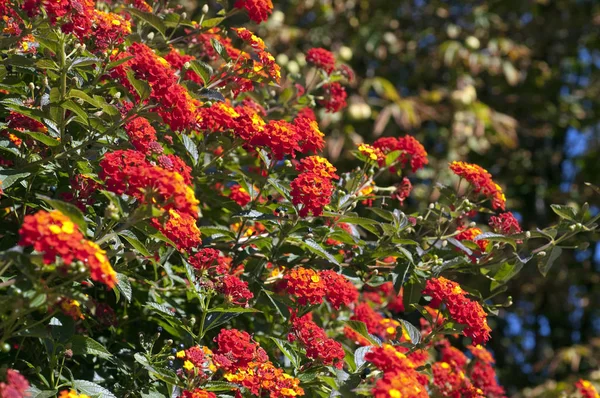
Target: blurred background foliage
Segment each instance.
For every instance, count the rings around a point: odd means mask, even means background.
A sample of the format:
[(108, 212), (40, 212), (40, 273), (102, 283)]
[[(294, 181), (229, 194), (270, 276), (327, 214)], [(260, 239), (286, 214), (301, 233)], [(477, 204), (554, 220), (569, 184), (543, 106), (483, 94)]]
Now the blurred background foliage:
[[(441, 173), (447, 173), (447, 161), (460, 159), (476, 163), (488, 169), (506, 192), (508, 208), (516, 214), (525, 228), (544, 227), (557, 220), (549, 205), (555, 203), (579, 206), (588, 201), (593, 216), (600, 211), (600, 194), (584, 182), (600, 185), (600, 164), (597, 160), (600, 139), (600, 2), (596, 0), (499, 0), (495, 1), (379, 0), (275, 0), (275, 14), (257, 29), (288, 74), (298, 73), (304, 65), (304, 52), (312, 47), (325, 47), (354, 69), (357, 77), (349, 92), (349, 107), (339, 114), (320, 114), (320, 125), (328, 137), (327, 156), (341, 171), (353, 168), (352, 159), (340, 157), (358, 142), (372, 142), (380, 136), (398, 136), (408, 133), (418, 138), (432, 155), (429, 169), (420, 171), (412, 182), (416, 189), (403, 210), (409, 212), (436, 200), (434, 184)], [(511, 395), (533, 397), (559, 396), (558, 389), (581, 375), (597, 381), (600, 374), (600, 243), (581, 244), (572, 251), (565, 251), (548, 276), (544, 279), (533, 264), (527, 264), (520, 277), (513, 280), (504, 296), (514, 302), (492, 321), (493, 337), (490, 346), (496, 357), (500, 380)], [(188, 11), (198, 16), (203, 2), (186, 4)], [(210, 13), (216, 13), (222, 6), (212, 1)], [(389, 175), (390, 184), (399, 182), (399, 176)], [(272, 94), (282, 95), (285, 85)], [(246, 16), (235, 15), (231, 23)]]

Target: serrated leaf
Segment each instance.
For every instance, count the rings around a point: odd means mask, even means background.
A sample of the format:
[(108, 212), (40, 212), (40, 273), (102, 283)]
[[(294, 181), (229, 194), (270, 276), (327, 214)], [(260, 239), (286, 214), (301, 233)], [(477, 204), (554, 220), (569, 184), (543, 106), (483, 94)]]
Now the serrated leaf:
[(156, 303), (155, 302), (151, 302), (146, 304), (146, 307), (151, 309), (159, 313), (160, 314), (170, 317), (175, 317), (176, 311), (171, 311), (172, 307), (169, 307), (165, 305)]
[(84, 380), (73, 380), (73, 387), (80, 392), (94, 397), (101, 398), (117, 398), (114, 394), (107, 389), (97, 384), (90, 381)]
[(379, 346), (380, 344), (370, 335), (364, 322), (354, 320), (350, 320), (345, 322), (345, 325), (362, 336), (363, 337), (373, 345), (375, 346)]
[(157, 16), (151, 13), (149, 13), (133, 8), (128, 8), (127, 11), (134, 16), (149, 24), (160, 32), (163, 37), (166, 37), (166, 27), (162, 20)]
[(205, 19), (202, 23), (202, 28), (211, 28), (216, 26), (220, 24), (224, 19), (224, 17), (214, 17), (216, 18)]
[(40, 390), (34, 386), (31, 386), (26, 392), (28, 397), (33, 398), (46, 398), (55, 397), (57, 393), (57, 390)]
[(208, 64), (204, 62), (197, 60), (191, 60), (190, 63), (190, 69), (201, 77), (205, 85), (209, 82), (214, 72), (212, 67)]
[(380, 217), (386, 220), (391, 222), (394, 221), (394, 217), (393, 213), (387, 210), (377, 208), (373, 207), (370, 207), (366, 209), (374, 213)]
[(253, 308), (235, 307), (230, 307), (219, 306), (211, 308), (206, 312), (211, 313), (260, 313), (261, 311), (257, 309)]
[(199, 97), (205, 98), (211, 101), (218, 101), (223, 102), (225, 101), (225, 97), (223, 95), (220, 91), (214, 89), (202, 88), (198, 93)]
[(69, 70), (72, 68), (82, 67), (100, 63), (101, 61), (100, 59), (93, 57), (79, 57), (75, 59), (74, 59), (70, 66), (69, 65)]
[(538, 269), (543, 276), (546, 276), (556, 260), (561, 255), (562, 251), (561, 247), (556, 246), (545, 256), (539, 258), (538, 263)]
[(55, 147), (60, 145), (60, 141), (57, 140), (43, 133), (38, 132), (24, 131), (20, 131), (19, 134), (24, 134), (29, 136), (35, 140), (40, 142), (50, 147)]
[(102, 358), (106, 359), (111, 357), (112, 355), (104, 346), (95, 340), (89, 337), (80, 335), (75, 335), (77, 336), (73, 336), (71, 340), (73, 353), (76, 355), (91, 355)]
[(354, 360), (356, 367), (356, 368), (360, 368), (362, 365), (366, 363), (365, 356), (366, 354), (372, 350), (373, 346), (364, 346), (357, 348), (355, 352), (354, 353)]
[(128, 302), (131, 302), (132, 296), (132, 287), (130, 282), (127, 276), (123, 274), (119, 273), (117, 273), (117, 287), (122, 294), (124, 295)]
[(276, 344), (279, 349), (290, 361), (295, 368), (297, 368), (299, 364), (298, 356), (296, 354), (293, 349), (287, 341), (276, 338), (270, 336), (269, 338)]
[(136, 250), (145, 257), (150, 258), (153, 256), (151, 254), (141, 241), (137, 237), (133, 232), (126, 230), (123, 231), (119, 232), (119, 236), (123, 237), (128, 243), (132, 245), (135, 250)]
[(0, 180), (2, 189), (5, 190), (21, 179), (27, 177), (32, 173), (27, 172), (23, 173), (16, 170), (0, 170)]
[(214, 50), (224, 59), (228, 61), (230, 59), (229, 54), (228, 54), (226, 49), (222, 43), (214, 38), (211, 38), (211, 44)]
[(552, 203), (551, 208), (557, 215), (563, 219), (566, 219), (573, 222), (577, 222), (575, 210), (571, 207), (562, 205), (553, 204)]
[(447, 239), (448, 243), (449, 243), (455, 246), (466, 253), (466, 254), (471, 255), (473, 254), (472, 250), (467, 247), (460, 241), (454, 238), (449, 238)]
[(419, 344), (421, 340), (421, 331), (409, 322), (403, 319), (398, 320), (402, 323), (402, 327), (405, 329), (409, 336), (413, 344)]
[(417, 304), (422, 296), (422, 291), (425, 285), (425, 282), (420, 280), (411, 279), (404, 284), (403, 297), (403, 303), (405, 310), (405, 312), (409, 312), (413, 310), (412, 303)]
[(331, 254), (324, 249), (320, 244), (315, 241), (311, 239), (307, 239), (303, 241), (303, 245), (310, 251), (315, 254), (323, 258), (336, 265), (340, 265), (339, 261)]
[(513, 264), (507, 262), (502, 265), (498, 271), (494, 274), (493, 279), (490, 286), (490, 290), (493, 291), (507, 282), (519, 272), (523, 267), (524, 263), (520, 261)]
[(78, 104), (75, 102), (71, 100), (67, 100), (60, 106), (62, 107), (73, 112), (78, 116), (85, 122), (88, 118), (87, 112)]
[(146, 99), (150, 96), (152, 90), (150, 86), (147, 82), (140, 80), (135, 77), (135, 72), (129, 68), (126, 72), (127, 78), (134, 88), (139, 97), (142, 101)]
[(46, 196), (37, 194), (37, 197), (45, 202), (53, 208), (59, 211), (68, 217), (74, 223), (79, 227), (81, 232), (85, 235), (87, 230), (87, 224), (81, 211), (78, 207), (70, 203), (61, 201), (56, 199), (52, 199)]
[(198, 149), (194, 141), (188, 136), (184, 134), (181, 134), (180, 136), (186, 150), (192, 160), (194, 166), (198, 165), (199, 158), (199, 154)]

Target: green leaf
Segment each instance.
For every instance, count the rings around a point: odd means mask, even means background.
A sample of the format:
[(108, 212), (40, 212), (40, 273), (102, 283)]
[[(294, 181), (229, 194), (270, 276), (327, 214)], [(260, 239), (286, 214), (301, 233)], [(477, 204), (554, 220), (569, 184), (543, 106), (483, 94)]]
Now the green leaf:
[(31, 386), (26, 392), (30, 395), (26, 395), (31, 398), (46, 398), (55, 397), (57, 393), (57, 390), (40, 390), (34, 386)]
[(571, 207), (562, 205), (552, 204), (551, 207), (554, 212), (555, 213), (560, 217), (563, 219), (566, 219), (573, 222), (578, 222), (576, 219), (576, 214), (575, 210)]
[(354, 360), (356, 367), (356, 368), (360, 368), (362, 365), (366, 363), (365, 356), (367, 353), (371, 351), (373, 346), (364, 346), (357, 348), (355, 352), (354, 353)]
[(374, 339), (372, 335), (369, 334), (365, 323), (361, 321), (352, 320), (344, 322), (346, 323), (344, 324), (359, 334), (372, 344), (373, 345), (378, 346), (381, 344), (376, 340)]
[(60, 141), (57, 140), (43, 133), (37, 132), (26, 131), (22, 131), (19, 133), (27, 135), (36, 140), (50, 147), (55, 147), (60, 145)]
[(128, 302), (131, 302), (132, 296), (132, 287), (130, 282), (127, 276), (121, 273), (117, 273), (117, 285), (116, 285), (119, 291), (124, 295)]
[(115, 398), (117, 397), (107, 389), (95, 383), (85, 380), (73, 380), (73, 387), (80, 392), (89, 395), (93, 397), (102, 398)]
[(172, 311), (171, 307), (153, 302), (146, 303), (146, 307), (151, 309), (160, 314), (168, 317), (171, 318), (175, 317), (176, 313), (176, 311)]
[(419, 344), (421, 340), (421, 331), (409, 322), (403, 319), (398, 320), (402, 323), (402, 327), (406, 330), (413, 344)]
[(417, 304), (422, 296), (422, 290), (424, 289), (425, 283), (424, 281), (412, 279), (403, 284), (403, 304), (406, 312), (411, 312), (414, 308), (412, 307), (412, 303)]
[(44, 58), (39, 60), (35, 62), (35, 64), (37, 68), (42, 69), (46, 69), (57, 70), (57, 71), (60, 69), (57, 63), (50, 59)]
[(140, 80), (135, 77), (135, 72), (129, 68), (126, 72), (127, 77), (129, 82), (131, 83), (139, 97), (142, 101), (146, 99), (150, 96), (152, 90), (150, 86), (147, 82)]
[(310, 251), (315, 254), (323, 258), (336, 265), (340, 265), (339, 261), (331, 254), (324, 249), (320, 244), (315, 241), (311, 239), (307, 239), (303, 241), (303, 245)]
[(1, 186), (4, 191), (11, 186), (16, 182), (21, 179), (29, 176), (32, 173), (26, 172), (24, 173), (17, 170), (10, 170), (0, 170), (0, 180), (3, 184)]
[(86, 112), (80, 105), (75, 102), (71, 100), (67, 100), (60, 106), (75, 113), (78, 116), (84, 121), (88, 120), (88, 116)]
[(166, 27), (162, 20), (157, 16), (151, 13), (149, 13), (133, 8), (128, 8), (127, 11), (132, 15), (151, 25), (153, 27), (159, 31), (164, 38), (166, 38)]
[[(549, 254), (543, 257), (539, 257), (538, 263), (538, 269), (543, 276), (546, 276), (549, 271), (558, 257), (561, 255), (562, 251), (561, 247), (556, 246), (552, 248)], [(539, 256), (539, 252), (538, 255)]]
[(261, 311), (257, 309), (253, 308), (235, 307), (216, 306), (218, 307), (215, 307), (211, 308), (206, 312), (211, 313), (260, 313)]
[(217, 53), (218, 54), (224, 59), (228, 62), (230, 58), (224, 46), (220, 41), (213, 38), (211, 38), (211, 42), (212, 46)]
[(290, 361), (294, 367), (294, 368), (298, 368), (299, 364), (299, 361), (298, 357), (293, 349), (287, 341), (276, 338), (270, 336), (269, 338), (276, 344), (279, 349)]
[(239, 386), (235, 384), (223, 381), (210, 381), (208, 382), (202, 386), (202, 388), (208, 391), (225, 391), (230, 392), (233, 390), (238, 388)]
[(112, 355), (104, 346), (95, 340), (89, 337), (81, 335), (74, 335), (71, 339), (73, 353), (76, 355), (91, 355), (102, 358), (107, 359), (111, 357)]
[(385, 160), (385, 166), (388, 167), (394, 163), (402, 153), (402, 151), (398, 150), (394, 151), (393, 151), (387, 154)]
[(202, 79), (205, 85), (209, 82), (214, 72), (212, 67), (208, 64), (204, 62), (197, 60), (191, 60), (190, 63), (190, 69), (199, 75)]
[(45, 202), (53, 208), (59, 211), (68, 217), (74, 223), (79, 227), (81, 232), (85, 235), (87, 231), (87, 224), (81, 211), (78, 207), (70, 203), (50, 198), (46, 196), (37, 194), (37, 197)]
[(370, 207), (366, 209), (374, 213), (380, 217), (386, 220), (391, 222), (394, 221), (394, 217), (393, 213), (387, 210), (385, 210), (373, 207)]
[(523, 262), (519, 261), (513, 264), (507, 262), (502, 265), (498, 271), (494, 274), (493, 279), (490, 286), (490, 290), (493, 291), (507, 282), (519, 272), (523, 267)]
[(185, 148), (187, 152), (192, 160), (193, 165), (195, 166), (198, 164), (199, 158), (199, 154), (197, 146), (193, 140), (187, 135), (181, 133), (180, 137)]
[(136, 250), (145, 257), (150, 258), (153, 256), (151, 254), (141, 241), (137, 237), (134, 233), (128, 230), (125, 230), (118, 233), (119, 236), (123, 237), (126, 241), (132, 245), (135, 250)]
[(214, 17), (216, 18), (205, 19), (202, 23), (202, 28), (211, 28), (216, 26), (220, 24), (225, 18), (223, 17)]
[(68, 94), (68, 97), (71, 97), (80, 99), (97, 108), (103, 109), (102, 108), (102, 104), (95, 99), (91, 97), (86, 93), (80, 90), (76, 89), (71, 89)]
[(70, 66), (69, 67), (69, 71), (71, 68), (75, 68), (87, 66), (101, 63), (101, 60), (97, 58), (93, 57), (79, 57), (75, 59), (74, 59)]

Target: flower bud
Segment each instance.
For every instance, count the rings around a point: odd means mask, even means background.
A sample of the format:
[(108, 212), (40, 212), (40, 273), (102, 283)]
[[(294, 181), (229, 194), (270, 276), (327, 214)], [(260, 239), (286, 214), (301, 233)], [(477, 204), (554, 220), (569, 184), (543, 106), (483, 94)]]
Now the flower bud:
[(151, 41), (153, 40), (155, 35), (154, 32), (150, 32), (149, 34), (148, 32), (147, 39), (147, 40)]
[(545, 251), (541, 251), (537, 253), (537, 256), (541, 257), (545, 257), (547, 253)]
[(121, 92), (118, 92), (113, 95), (113, 96), (115, 99), (119, 99), (121, 96)]
[(76, 43), (74, 46), (74, 47), (77, 51), (81, 46), (81, 43)]
[(442, 240), (441, 244), (443, 248), (447, 247), (448, 243), (448, 241), (446, 240)]
[(531, 232), (530, 231), (526, 231), (525, 236), (528, 240), (531, 236)]
[(580, 223), (577, 223), (576, 226), (577, 229), (582, 229), (583, 227), (584, 226)]
[(205, 4), (202, 8), (201, 10), (203, 14), (207, 14), (209, 10), (209, 5), (207, 4)]
[(423, 221), (424, 217), (423, 219), (423, 216), (419, 216), (416, 218), (417, 222), (419, 222)]
[(471, 222), (469, 225), (470, 228), (472, 228), (476, 227), (476, 223), (475, 222)]
[(30, 90), (33, 91), (35, 90), (35, 84), (32, 82), (30, 82), (29, 85)]
[(428, 207), (431, 211), (432, 210), (435, 208), (435, 204), (434, 203), (430, 203)]
[(288, 159), (286, 159), (284, 163), (286, 167), (291, 167), (293, 166), (291, 161)]
[(575, 231), (576, 227), (576, 225), (574, 224), (572, 225), (570, 225), (569, 228), (571, 231)]
[(189, 69), (191, 67), (191, 63), (189, 62), (185, 62), (183, 66), (184, 66), (185, 69)]
[(82, 52), (86, 50), (86, 45), (84, 44), (82, 44), (80, 48), (81, 53)]
[(186, 19), (187, 17), (187, 13), (185, 12), (184, 11), (181, 15), (181, 19)]

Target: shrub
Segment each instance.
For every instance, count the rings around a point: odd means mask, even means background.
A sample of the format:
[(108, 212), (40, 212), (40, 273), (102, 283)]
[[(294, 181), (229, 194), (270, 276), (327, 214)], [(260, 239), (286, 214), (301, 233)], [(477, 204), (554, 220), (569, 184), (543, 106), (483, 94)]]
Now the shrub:
[[(117, 2), (8, 0), (2, 1), (3, 37), (1, 154), (2, 220), (0, 263), (1, 397), (75, 397), (356, 396), (397, 397), (446, 396), (499, 397), (505, 394), (495, 377), (493, 356), (483, 347), (493, 332), (490, 317), (511, 300), (502, 296), (504, 286), (525, 265), (536, 261), (545, 275), (573, 235), (597, 228), (585, 205), (579, 211), (563, 206), (553, 206), (562, 222), (544, 230), (523, 233), (494, 177), (480, 166), (458, 161), (448, 165), (454, 177), (433, 182), (439, 198), (422, 213), (407, 209), (413, 183), (430, 160), (425, 148), (416, 138), (404, 134), (358, 145), (353, 153), (358, 168), (339, 171), (321, 155), (326, 140), (314, 111), (337, 112), (346, 107), (346, 85), (354, 73), (325, 48), (309, 49), (302, 74), (284, 76), (265, 42), (245, 27), (226, 27), (229, 17), (244, 10), (255, 23), (266, 20), (273, 9), (270, 0), (243, 0), (211, 17), (205, 7), (198, 22), (190, 20), (176, 7), (135, 1)], [(381, 175), (393, 176), (398, 185), (378, 186)], [(580, 381), (578, 389), (592, 389), (590, 382)]]

